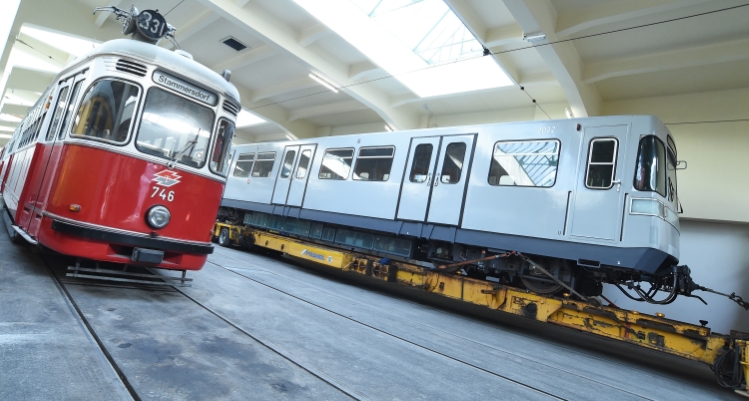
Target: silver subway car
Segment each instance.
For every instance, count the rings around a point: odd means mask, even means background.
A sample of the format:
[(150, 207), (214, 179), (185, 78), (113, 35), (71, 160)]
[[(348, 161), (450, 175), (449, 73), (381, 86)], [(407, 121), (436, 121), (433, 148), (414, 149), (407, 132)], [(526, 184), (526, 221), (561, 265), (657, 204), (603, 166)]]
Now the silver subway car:
[(316, 138), (290, 142), (260, 143), (236, 146), (230, 175), (222, 203), (221, 218), (310, 240), (369, 252), (384, 257), (439, 266), (459, 266), (459, 273), (512, 285), (520, 285), (539, 293), (552, 294), (564, 289), (590, 296), (600, 294), (602, 281), (630, 288), (636, 283), (649, 282), (653, 292), (641, 291), (647, 299), (656, 291), (685, 291), (683, 280), (689, 280), (688, 269), (679, 267), (679, 230), (675, 143), (665, 125), (652, 116), (616, 116), (608, 117), (469, 126)]

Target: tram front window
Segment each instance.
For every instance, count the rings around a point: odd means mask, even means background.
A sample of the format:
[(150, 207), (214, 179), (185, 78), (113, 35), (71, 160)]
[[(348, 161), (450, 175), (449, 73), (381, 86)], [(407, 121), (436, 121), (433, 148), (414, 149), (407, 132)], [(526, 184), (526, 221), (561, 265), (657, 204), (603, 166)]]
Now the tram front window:
[(136, 146), (141, 152), (171, 160), (175, 160), (179, 163), (198, 168), (204, 167), (215, 114), (208, 108), (158, 88), (151, 88), (148, 93), (136, 142)]

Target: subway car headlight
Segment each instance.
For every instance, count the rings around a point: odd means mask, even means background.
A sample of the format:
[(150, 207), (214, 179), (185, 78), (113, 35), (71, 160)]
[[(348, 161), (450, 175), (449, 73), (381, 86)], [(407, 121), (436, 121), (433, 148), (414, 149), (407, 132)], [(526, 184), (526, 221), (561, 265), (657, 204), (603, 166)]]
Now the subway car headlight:
[(169, 223), (171, 216), (169, 210), (165, 206), (157, 205), (150, 208), (147, 213), (146, 218), (148, 225), (155, 229), (160, 229), (165, 227)]
[(659, 217), (663, 217), (664, 212), (663, 209), (663, 205), (655, 199), (632, 199), (631, 208), (630, 213), (635, 214), (640, 214), (651, 215)]

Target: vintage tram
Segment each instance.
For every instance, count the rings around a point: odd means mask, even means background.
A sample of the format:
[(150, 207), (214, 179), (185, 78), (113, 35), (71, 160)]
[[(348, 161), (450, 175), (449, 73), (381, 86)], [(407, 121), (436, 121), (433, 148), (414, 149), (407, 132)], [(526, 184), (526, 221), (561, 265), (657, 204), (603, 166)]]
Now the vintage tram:
[(174, 31), (157, 12), (148, 10), (126, 12), (110, 7), (125, 24), (124, 33), (133, 33), (133, 39), (119, 39), (104, 43), (64, 68), (18, 126), (2, 157), (0, 188), (4, 202), (3, 218), (11, 238), (18, 241), (22, 238), (63, 254), (92, 260), (182, 270), (200, 270), (213, 249), (210, 240), (215, 213), (218, 209), (228, 170), (230, 146), (240, 105), (238, 91), (228, 80), (228, 72), (221, 75), (194, 61), (189, 54), (180, 50), (172, 51), (156, 46), (158, 40)]

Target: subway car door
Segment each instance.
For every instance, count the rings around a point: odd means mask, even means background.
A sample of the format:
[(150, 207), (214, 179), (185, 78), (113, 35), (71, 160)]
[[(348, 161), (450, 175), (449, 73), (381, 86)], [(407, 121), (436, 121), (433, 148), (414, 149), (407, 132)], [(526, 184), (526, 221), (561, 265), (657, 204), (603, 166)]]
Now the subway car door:
[(296, 158), (299, 151), (299, 145), (287, 146), (285, 149), (282, 161), (273, 191), (272, 199), (272, 203), (277, 204), (285, 204), (288, 194), (290, 186), (293, 168), (295, 164)]
[(586, 127), (584, 134), (579, 169), (580, 175), (576, 180), (575, 198), (571, 218), (570, 234), (573, 236), (606, 240), (619, 240), (621, 235), (621, 228), (625, 198), (621, 188), (621, 183), (625, 174), (624, 167), (629, 125), (618, 125), (616, 126)]
[(427, 222), (451, 225), (459, 225), (466, 189), (470, 163), (473, 152), (475, 135), (443, 136), (437, 166), (433, 175), (432, 188), (427, 217)]
[(286, 203), (289, 206), (301, 207), (302, 205), (309, 174), (308, 174), (316, 149), (316, 144), (309, 145), (301, 145), (300, 152), (293, 175), (292, 175)]
[(441, 137), (428, 137), (426, 138), (412, 138), (409, 157), (403, 180), (397, 214), (397, 219), (418, 221), (424, 222), (431, 193), (431, 182), (438, 155)]

